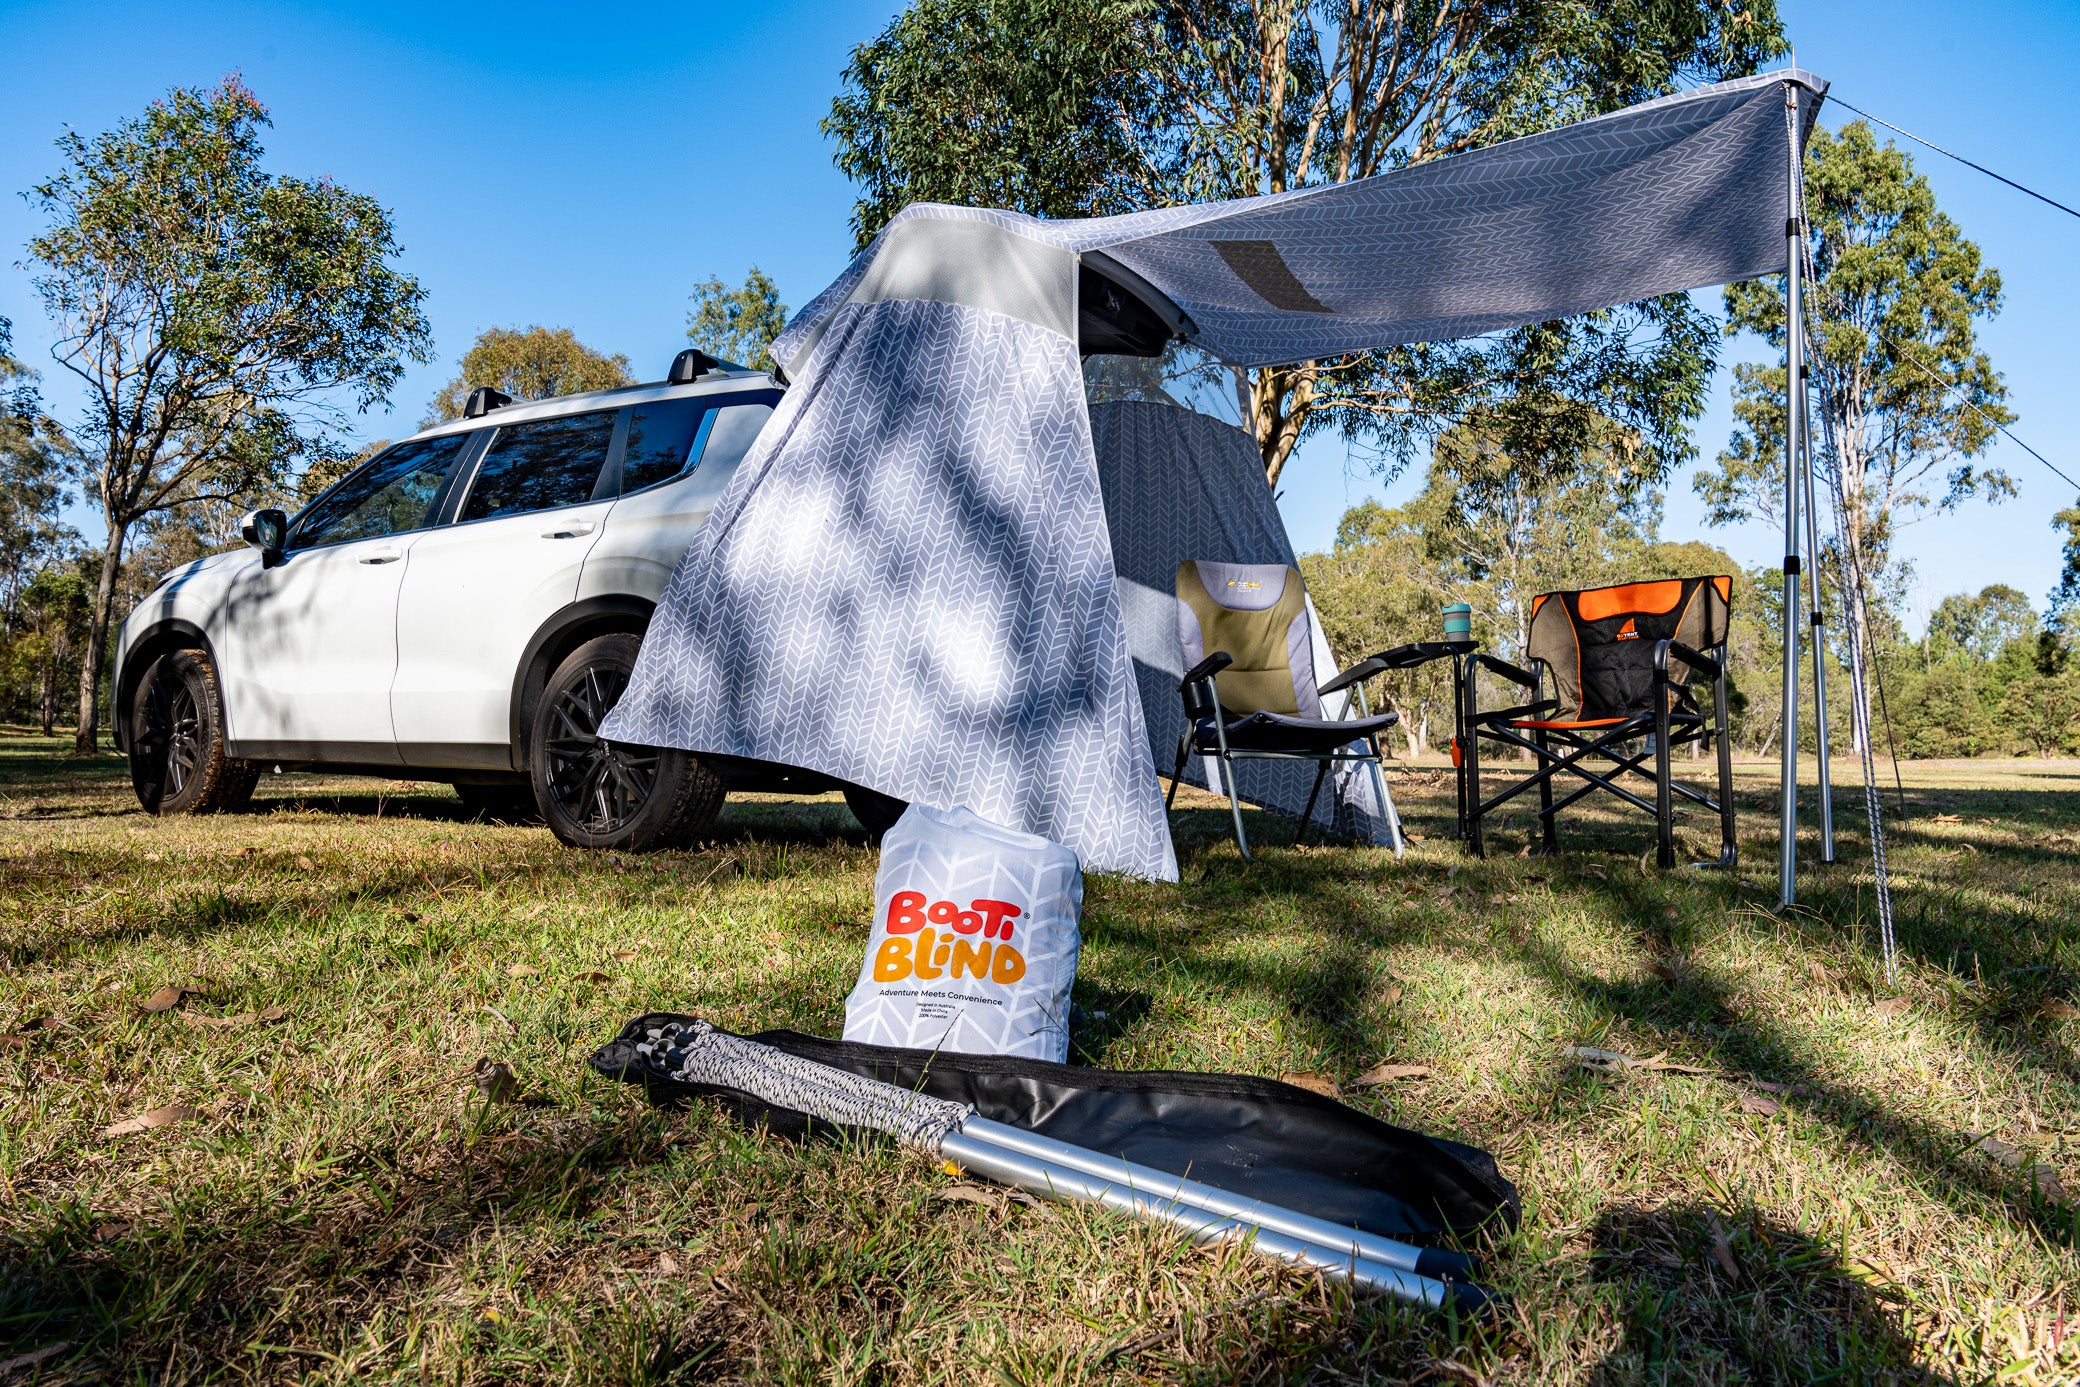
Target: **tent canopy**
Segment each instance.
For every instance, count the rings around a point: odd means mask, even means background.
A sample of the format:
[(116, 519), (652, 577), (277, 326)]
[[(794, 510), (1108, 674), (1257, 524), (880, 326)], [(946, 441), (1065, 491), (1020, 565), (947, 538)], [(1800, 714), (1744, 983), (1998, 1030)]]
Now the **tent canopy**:
[[(899, 214), (841, 278), (801, 312), (774, 348), (776, 357), (795, 375), (835, 308), (858, 294), (979, 303), (1079, 336), (1083, 351), (1152, 355), (1175, 334), (1238, 366), (1272, 365), (1397, 344), (1455, 339), (1783, 270), (1786, 256), (1786, 83), (1823, 96), (1827, 83), (1795, 68), (1696, 89), (1553, 130), (1362, 180), (1264, 196), (1091, 219), (1052, 221), (1001, 211), (916, 203)], [(1080, 322), (1064, 319), (1058, 302), (1063, 273), (1041, 246), (1080, 255), (1085, 302)], [(1032, 249), (1006, 258), (975, 252), (995, 239), (970, 222), (1009, 231)], [(1801, 146), (1821, 102), (1801, 100)]]
[[(1235, 365), (1271, 364), (1504, 328), (1784, 269), (1791, 90), (1824, 91), (1817, 79), (1792, 71), (1703, 88), (1525, 139), (1349, 184), (1101, 219), (1053, 222), (1001, 211), (918, 204), (903, 211), (773, 345), (794, 383), (680, 563), (653, 618), (626, 693), (601, 730), (608, 739), (801, 766), (906, 799), (975, 813), (1071, 846), (1086, 868), (1176, 878), (1149, 734), (1175, 652), (1153, 649), (1161, 593), (1140, 593), (1130, 574), (1173, 571), (1177, 557), (1247, 562), (1291, 547), (1264, 526), (1261, 474), (1218, 462), (1233, 444), (1178, 428), (1114, 427), (1102, 469), (1078, 356), (1098, 350), (1152, 355), (1180, 336)], [(1332, 818), (1366, 832), (1376, 809), (1355, 777), (1339, 785)], [(1185, 536), (1236, 552), (1168, 553)], [(1138, 599), (1152, 614), (1130, 635), (1122, 607)], [(1165, 494), (1196, 514), (1163, 523)], [(1205, 484), (1231, 470), (1257, 491)]]

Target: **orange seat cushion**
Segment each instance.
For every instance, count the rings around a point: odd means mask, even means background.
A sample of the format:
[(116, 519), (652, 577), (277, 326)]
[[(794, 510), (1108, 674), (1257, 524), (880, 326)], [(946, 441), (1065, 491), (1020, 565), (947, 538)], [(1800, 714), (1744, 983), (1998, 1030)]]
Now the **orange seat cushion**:
[(1578, 720), (1515, 720), (1511, 725), (1518, 728), (1541, 729), (1573, 729), (1603, 727), (1616, 725), (1632, 720), (1624, 717)]

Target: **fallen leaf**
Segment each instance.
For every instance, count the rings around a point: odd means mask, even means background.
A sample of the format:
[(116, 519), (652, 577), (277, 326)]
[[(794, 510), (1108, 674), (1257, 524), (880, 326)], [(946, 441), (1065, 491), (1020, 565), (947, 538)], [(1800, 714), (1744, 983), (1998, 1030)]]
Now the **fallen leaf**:
[(1741, 1108), (1750, 1113), (1765, 1116), (1773, 1116), (1781, 1111), (1781, 1104), (1774, 1099), (1754, 1094), (1743, 1093), (1739, 1100)]
[(656, 1268), (659, 1272), (669, 1275), (678, 1273), (680, 1269), (679, 1265), (669, 1252), (661, 1252), (657, 1259)]
[(1634, 1067), (1655, 1071), (1695, 1075), (1715, 1075), (1719, 1070), (1710, 1066), (1700, 1066), (1669, 1062), (1660, 1053), (1650, 1059), (1633, 1061)]
[(99, 1226), (95, 1229), (94, 1237), (97, 1242), (106, 1243), (115, 1241), (131, 1230), (133, 1225), (128, 1222), (110, 1222)]
[(1340, 1098), (1340, 1090), (1332, 1079), (1324, 1075), (1309, 1071), (1288, 1071), (1279, 1075), (1282, 1082), (1331, 1098)]
[(598, 984), (610, 983), (613, 979), (609, 974), (599, 970), (586, 970), (572, 975), (571, 981)]
[(1456, 891), (1456, 887), (1450, 886), (1446, 886), (1439, 891), (1436, 898), (1441, 902), (1446, 901), (1452, 898)]
[(940, 1169), (947, 1175), (958, 1178), (963, 1174), (962, 1170), (950, 1159), (940, 1161)]
[(1426, 836), (1418, 833), (1404, 831), (1403, 836), (1409, 843), (1421, 844), (1427, 842)]
[(1429, 1065), (1381, 1063), (1364, 1072), (1354, 1082), (1354, 1086), (1381, 1086), (1402, 1080), (1421, 1079), (1431, 1077), (1433, 1070)]
[(517, 1034), (517, 1026), (505, 1014), (494, 1007), (485, 1004), (481, 1009), (495, 1017), (507, 1026), (510, 1033)]
[(162, 854), (155, 852), (147, 852), (144, 856), (145, 861), (153, 863), (157, 863), (163, 860)]
[(522, 963), (513, 963), (506, 971), (508, 976), (516, 978), (538, 975), (539, 970), (533, 966)]
[(1955, 814), (1947, 813), (1940, 813), (1928, 817), (1927, 822), (1936, 823), (1962, 823), (1961, 817)]
[(2045, 1001), (2042, 1005), (2041, 1012), (2045, 1017), (2060, 1020), (2068, 1020), (2080, 1018), (2080, 1009), (2066, 1002), (2054, 999)]
[(1622, 1053), (1586, 1046), (1569, 1046), (1562, 1053), (1584, 1067), (1604, 1071), (1627, 1070), (1638, 1062)]
[(1988, 1135), (1975, 1142), (1971, 1148), (1980, 1152), (1998, 1164), (2011, 1169), (2017, 1168), (2021, 1165), (2023, 1152), (2019, 1148)]
[(1896, 1016), (1904, 1013), (1912, 1007), (1911, 999), (1903, 996), (1879, 1000), (1871, 1008), (1874, 1014), (1889, 1016)]
[(307, 856), (299, 855), (295, 860), (296, 865), (300, 870), (308, 872), (315, 870), (315, 863)]
[(1381, 1001), (1382, 1005), (1390, 1006), (1396, 1004), (1404, 994), (1404, 989), (1398, 986), (1393, 986), (1384, 990), (1381, 995)]
[(186, 997), (203, 995), (203, 989), (176, 985), (168, 985), (160, 988), (145, 1001), (139, 1004), (141, 1010), (148, 1013), (162, 1012), (179, 1006)]
[(1678, 919), (1680, 915), (1679, 910), (1672, 906), (1664, 908), (1663, 914), (1666, 919), (1673, 920)]
[(484, 1057), (477, 1062), (474, 1073), (476, 1085), (488, 1102), (511, 1103), (517, 1095), (518, 1085), (512, 1070), (507, 1064)]
[(936, 1196), (940, 1201), (977, 1204), (1000, 1212), (1008, 1202), (1000, 1191), (972, 1183), (961, 1183), (938, 1190)]
[(415, 911), (407, 910), (402, 912), (401, 919), (408, 924), (414, 924), (419, 922), (422, 917)]
[(177, 1103), (149, 1110), (137, 1117), (112, 1124), (103, 1130), (103, 1136), (127, 1135), (198, 1118), (204, 1115), (201, 1111)]
[(1733, 1255), (1728, 1234), (1715, 1216), (1711, 1221), (1712, 1235), (1712, 1254), (1714, 1259), (1730, 1280), (1738, 1283), (1739, 1277), (1738, 1268)]
[(71, 1349), (74, 1345), (69, 1341), (60, 1341), (0, 1362), (0, 1377), (24, 1369), (34, 1367)]
[(631, 950), (614, 950), (611, 956), (623, 962), (634, 961), (641, 956), (635, 951)]
[(22, 1035), (9, 1033), (4, 1035), (0, 1035), (0, 1048), (20, 1048), (25, 1047), (30, 1043), (28, 1037)]
[(1663, 981), (1672, 983), (1678, 981), (1680, 975), (1677, 969), (1665, 962), (1659, 960), (1655, 960), (1649, 963), (1648, 967), (1653, 976)]
[(266, 1023), (272, 1023), (284, 1020), (290, 1015), (290, 1009), (285, 1005), (277, 1004), (267, 1007), (258, 1013), (257, 1020)]
[(1489, 896), (1489, 903), (1493, 905), (1502, 905), (1510, 902), (1513, 898), (1507, 895), (1499, 894)]
[(1768, 1081), (1751, 1080), (1753, 1087), (1775, 1094), (1788, 1095), (1795, 1091), (1791, 1085)]

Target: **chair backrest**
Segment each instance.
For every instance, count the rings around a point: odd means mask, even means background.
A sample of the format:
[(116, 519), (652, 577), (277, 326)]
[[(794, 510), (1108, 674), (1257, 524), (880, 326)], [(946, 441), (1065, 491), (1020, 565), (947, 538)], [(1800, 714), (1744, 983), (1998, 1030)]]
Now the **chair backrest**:
[(1322, 716), (1314, 669), (1312, 634), (1303, 578), (1297, 569), (1283, 565), (1254, 565), (1188, 560), (1178, 565), (1176, 580), (1179, 629), (1185, 668), (1190, 668), (1213, 651), (1226, 651), (1235, 662), (1219, 673), (1215, 682), (1221, 705), (1231, 713), (1267, 712), (1318, 718)]
[[(1541, 594), (1533, 599), (1527, 657), (1545, 662), (1552, 672), (1560, 720), (1628, 717), (1652, 712), (1653, 647), (1661, 639), (1679, 640), (1702, 653), (1726, 640), (1730, 607), (1731, 577), (1721, 575), (1639, 582), (1592, 589)], [(1668, 664), (1671, 681), (1679, 687), (1690, 682), (1692, 668), (1672, 655)]]

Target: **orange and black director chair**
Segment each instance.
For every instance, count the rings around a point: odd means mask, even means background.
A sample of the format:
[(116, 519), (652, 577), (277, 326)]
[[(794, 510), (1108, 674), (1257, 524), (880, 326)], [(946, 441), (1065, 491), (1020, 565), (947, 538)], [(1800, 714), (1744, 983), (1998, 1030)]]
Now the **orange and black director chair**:
[[(1673, 797), (1680, 796), (1720, 815), (1721, 867), (1736, 865), (1725, 661), (1732, 579), (1712, 576), (1662, 580), (1539, 595), (1533, 599), (1528, 648), (1530, 672), (1486, 654), (1472, 654), (1461, 688), (1455, 753), (1462, 791), (1462, 835), (1475, 855), (1484, 855), (1482, 824), (1486, 817), (1535, 787), (1538, 792), (1542, 854), (1558, 851), (1558, 813), (1599, 788), (1654, 816), (1657, 827), (1657, 861), (1662, 868), (1674, 866)], [(1490, 798), (1482, 799), (1481, 754), (1483, 742), (1529, 753), (1533, 771)], [(1717, 752), (1717, 799), (1673, 778), (1670, 755), (1676, 746), (1701, 742)], [(1480, 711), (1474, 668), (1489, 671), (1528, 690), (1530, 702), (1494, 711)], [(1621, 782), (1636, 775), (1654, 783), (1652, 803)], [(1585, 782), (1556, 800), (1553, 782), (1562, 775)], [(1696, 697), (1700, 682), (1712, 687), (1709, 716)]]

